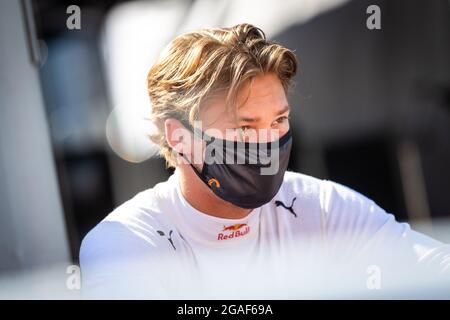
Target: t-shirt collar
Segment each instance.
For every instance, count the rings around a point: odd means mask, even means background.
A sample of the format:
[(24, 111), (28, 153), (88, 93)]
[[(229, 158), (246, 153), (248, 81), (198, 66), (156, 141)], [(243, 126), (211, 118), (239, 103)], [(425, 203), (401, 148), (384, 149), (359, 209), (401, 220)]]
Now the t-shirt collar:
[(175, 173), (169, 178), (169, 182), (175, 184), (175, 189), (173, 202), (177, 204), (177, 208), (172, 214), (175, 218), (178, 227), (183, 236), (187, 236), (197, 241), (223, 247), (224, 246), (235, 246), (251, 240), (258, 236), (259, 230), (260, 212), (261, 208), (253, 209), (246, 217), (237, 219), (232, 219), (216, 217), (202, 212), (193, 207), (184, 197), (181, 191), (179, 176), (179, 172), (175, 169)]

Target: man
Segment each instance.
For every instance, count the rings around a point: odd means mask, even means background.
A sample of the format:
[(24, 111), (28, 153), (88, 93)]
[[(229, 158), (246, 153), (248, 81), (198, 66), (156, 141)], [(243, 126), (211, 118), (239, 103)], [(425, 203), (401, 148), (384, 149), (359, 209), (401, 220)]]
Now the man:
[(398, 268), (428, 265), (429, 270), (443, 272), (449, 268), (448, 247), (437, 241), (410, 229), (408, 224), (399, 223), (372, 201), (344, 186), (286, 170), (292, 141), (289, 125), (289, 108), (287, 93), (297, 69), (297, 63), (294, 53), (278, 44), (267, 41), (261, 30), (249, 24), (240, 24), (231, 28), (207, 29), (185, 34), (174, 39), (148, 74), (148, 90), (152, 106), (152, 118), (158, 130), (152, 139), (161, 146), (161, 153), (175, 172), (168, 180), (140, 193), (116, 209), (89, 233), (82, 242), (80, 257), (84, 290), (94, 296), (145, 297), (280, 297), (301, 287), (310, 290), (319, 287), (331, 288), (335, 279), (354, 284), (356, 288), (367, 287), (367, 271), (374, 270), (383, 274), (386, 281), (388, 272)]

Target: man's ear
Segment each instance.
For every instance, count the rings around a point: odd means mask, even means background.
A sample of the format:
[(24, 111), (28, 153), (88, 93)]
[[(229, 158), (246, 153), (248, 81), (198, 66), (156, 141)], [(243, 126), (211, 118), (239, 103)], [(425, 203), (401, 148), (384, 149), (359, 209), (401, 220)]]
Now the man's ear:
[(190, 133), (183, 125), (178, 119), (170, 118), (165, 120), (164, 124), (165, 130), (165, 134), (167, 142), (172, 149), (179, 153), (190, 154), (191, 150), (192, 138)]

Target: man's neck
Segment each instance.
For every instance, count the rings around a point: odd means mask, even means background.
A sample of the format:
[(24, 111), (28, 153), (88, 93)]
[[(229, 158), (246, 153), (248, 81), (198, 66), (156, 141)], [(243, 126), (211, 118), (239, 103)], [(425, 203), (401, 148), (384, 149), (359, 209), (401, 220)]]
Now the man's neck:
[(179, 171), (179, 181), (182, 193), (187, 202), (196, 209), (206, 214), (220, 218), (239, 219), (246, 217), (252, 210), (238, 207), (218, 197), (206, 186), (194, 172), (190, 165), (180, 164), (176, 170)]

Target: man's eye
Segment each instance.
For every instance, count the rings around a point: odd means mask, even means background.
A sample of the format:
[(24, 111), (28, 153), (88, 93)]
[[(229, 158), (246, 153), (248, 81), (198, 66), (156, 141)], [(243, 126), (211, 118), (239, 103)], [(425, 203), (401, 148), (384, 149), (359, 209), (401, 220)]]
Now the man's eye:
[(279, 118), (275, 121), (278, 123), (283, 123), (289, 119), (289, 118), (288, 116), (284, 116)]
[(239, 130), (243, 133), (244, 133), (251, 128), (249, 127), (251, 126), (242, 126), (237, 129)]

